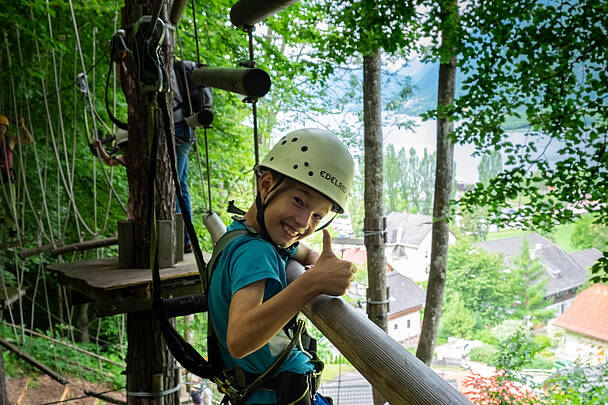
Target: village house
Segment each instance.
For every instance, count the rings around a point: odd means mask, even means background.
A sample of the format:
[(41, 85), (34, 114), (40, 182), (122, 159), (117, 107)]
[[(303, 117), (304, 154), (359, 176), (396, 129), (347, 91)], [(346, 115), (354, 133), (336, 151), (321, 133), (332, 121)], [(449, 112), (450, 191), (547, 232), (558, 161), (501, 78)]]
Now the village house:
[(553, 326), (562, 327), (565, 331), (564, 346), (560, 353), (561, 357), (571, 361), (576, 361), (585, 364), (595, 365), (603, 363), (607, 360), (608, 338), (608, 322), (606, 317), (608, 313), (608, 285), (596, 284), (578, 294), (574, 301), (558, 319), (553, 322)]
[(506, 265), (511, 266), (514, 258), (521, 254), (522, 247), (525, 239), (529, 245), (530, 255), (533, 259), (538, 258), (546, 271), (548, 280), (546, 287), (545, 299), (552, 302), (548, 307), (554, 309), (556, 317), (562, 314), (574, 300), (577, 291), (588, 278), (588, 270), (570, 255), (549, 240), (535, 233), (496, 240), (480, 242), (478, 246), (492, 253), (503, 253)]
[[(427, 280), (430, 266), (430, 260), (432, 240), (432, 217), (427, 215), (415, 214), (404, 212), (391, 212), (387, 217), (387, 236), (385, 252), (386, 261), (398, 272), (412, 279), (417, 282), (422, 282)], [(450, 232), (449, 241), (450, 244), (455, 243), (455, 236)]]

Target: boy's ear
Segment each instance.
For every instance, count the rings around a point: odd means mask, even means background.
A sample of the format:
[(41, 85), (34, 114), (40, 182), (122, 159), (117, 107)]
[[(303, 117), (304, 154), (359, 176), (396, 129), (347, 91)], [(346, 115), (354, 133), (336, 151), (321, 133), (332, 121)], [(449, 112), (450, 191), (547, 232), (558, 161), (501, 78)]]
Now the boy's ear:
[(260, 193), (263, 200), (271, 189), (275, 182), (275, 181), (274, 177), (271, 172), (267, 171), (265, 171), (259, 176), (258, 181), (258, 182), (259, 191)]

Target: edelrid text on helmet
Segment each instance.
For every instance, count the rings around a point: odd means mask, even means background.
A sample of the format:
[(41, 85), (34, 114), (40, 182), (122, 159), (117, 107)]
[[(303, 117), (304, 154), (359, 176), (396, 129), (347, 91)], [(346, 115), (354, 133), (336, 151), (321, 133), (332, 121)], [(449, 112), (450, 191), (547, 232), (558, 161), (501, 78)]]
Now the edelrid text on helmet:
[(308, 186), (322, 194), (333, 202), (333, 211), (343, 214), (347, 199), (350, 195), (354, 172), (354, 163), (351, 155), (346, 146), (337, 138), (328, 132), (320, 129), (312, 129), (308, 128), (293, 131), (284, 136), (270, 151), (260, 164), (260, 168), (267, 168), (291, 178)]

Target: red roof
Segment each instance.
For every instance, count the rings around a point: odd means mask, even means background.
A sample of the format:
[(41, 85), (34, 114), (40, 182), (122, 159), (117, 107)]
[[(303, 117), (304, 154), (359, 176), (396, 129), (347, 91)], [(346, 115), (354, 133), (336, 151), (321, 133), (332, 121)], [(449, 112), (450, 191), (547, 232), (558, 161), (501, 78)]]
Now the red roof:
[(342, 250), (336, 250), (337, 254), (341, 259), (349, 261), (358, 265), (363, 265), (367, 264), (367, 257), (366, 250), (358, 247), (354, 248), (350, 248)]
[(595, 284), (577, 295), (574, 302), (568, 308), (554, 323), (554, 325), (562, 327), (570, 331), (579, 333), (604, 341), (608, 341), (608, 285), (599, 284)]
[[(355, 248), (339, 249), (335, 250), (336, 255), (340, 258), (351, 262), (359, 266), (363, 266), (367, 265), (367, 253), (365, 247), (353, 247)], [(385, 266), (388, 271), (394, 271), (393, 267), (387, 262), (385, 260)]]

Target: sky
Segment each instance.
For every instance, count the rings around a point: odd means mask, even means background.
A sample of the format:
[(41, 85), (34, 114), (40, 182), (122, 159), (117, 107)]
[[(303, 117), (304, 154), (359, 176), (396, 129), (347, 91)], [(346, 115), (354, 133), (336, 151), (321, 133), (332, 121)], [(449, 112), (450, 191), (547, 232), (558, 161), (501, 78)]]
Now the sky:
[[(431, 120), (423, 122), (419, 117), (408, 117), (416, 122), (412, 129), (404, 129), (390, 124), (384, 119), (383, 128), (384, 148), (389, 144), (395, 145), (396, 152), (405, 147), (406, 151), (413, 147), (421, 158), (425, 147), (430, 154), (436, 150), (436, 122)], [(361, 125), (353, 114), (346, 113), (338, 116), (320, 116), (309, 117), (296, 123), (289, 124), (285, 130), (272, 132), (272, 143), (276, 142), (287, 132), (301, 128), (312, 128), (317, 127), (332, 131), (343, 125), (351, 125), (357, 127)], [(481, 158), (470, 156), (474, 151), (474, 147), (470, 145), (464, 146), (456, 145), (454, 155), (456, 166), (456, 180), (472, 184), (478, 180), (478, 172), (477, 167)], [(279, 114), (278, 118), (279, 122), (292, 122), (294, 117), (289, 114)]]

